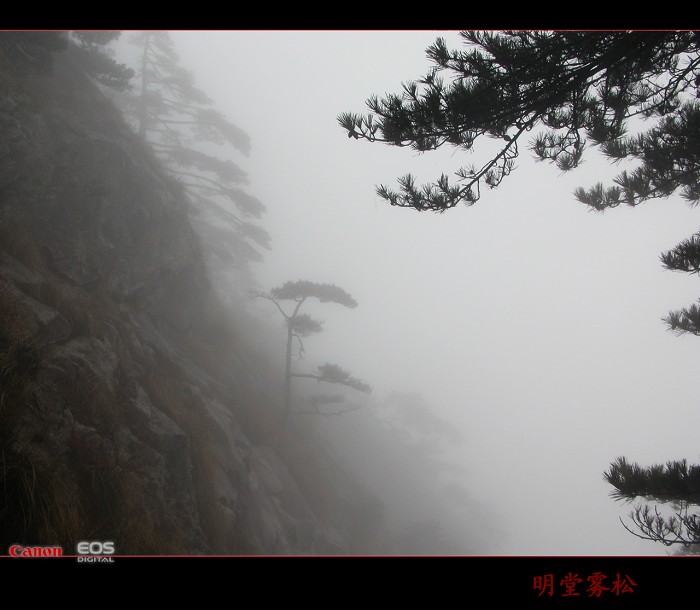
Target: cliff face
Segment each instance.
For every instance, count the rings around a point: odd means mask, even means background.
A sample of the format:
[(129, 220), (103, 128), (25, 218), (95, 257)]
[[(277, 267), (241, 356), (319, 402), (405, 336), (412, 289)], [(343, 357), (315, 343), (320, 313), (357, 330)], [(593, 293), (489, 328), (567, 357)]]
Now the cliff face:
[(117, 553), (221, 553), (342, 553), (351, 550), (345, 540), (359, 535), (346, 518), (358, 501), (343, 473), (309, 450), (314, 440), (301, 441), (292, 426), (279, 424), (279, 400), (263, 359), (256, 358), (239, 331), (241, 323), (223, 310), (208, 282), (199, 244), (187, 218), (187, 200), (100, 92), (65, 53), (51, 54), (19, 34), (0, 36), (0, 300), (0, 549), (18, 543), (60, 544), (72, 554), (79, 540), (115, 540)]

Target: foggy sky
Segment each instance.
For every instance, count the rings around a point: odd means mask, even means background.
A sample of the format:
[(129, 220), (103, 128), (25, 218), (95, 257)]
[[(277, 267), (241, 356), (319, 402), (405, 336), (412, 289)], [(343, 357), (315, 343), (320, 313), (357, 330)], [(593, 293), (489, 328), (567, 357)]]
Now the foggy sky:
[[(573, 199), (573, 189), (613, 177), (618, 171), (589, 148), (583, 166), (563, 176), (553, 165), (538, 163), (523, 149), (516, 171), (474, 205), (436, 214), (390, 207), (374, 193), (375, 184), (395, 185), (395, 178), (411, 171), (424, 182), (483, 158), (448, 149), (419, 155), (413, 151), (348, 139), (335, 118), (343, 111), (363, 112), (369, 95), (399, 92), (401, 82), (421, 77), (429, 66), (424, 50), (439, 34), (460, 45), (457, 32), (405, 31), (172, 32), (183, 65), (195, 71), (196, 82), (228, 118), (251, 135), (251, 158), (237, 160), (250, 173), (250, 191), (269, 208), (261, 222), (272, 236), (273, 249), (254, 269), (263, 289), (298, 279), (336, 283), (360, 302), (357, 309), (320, 305), (307, 311), (325, 321), (325, 332), (307, 340), (308, 363), (336, 362), (372, 384), (376, 401), (392, 392), (421, 392), (440, 415), (449, 419), (466, 437), (457, 459), (469, 470), (470, 494), (499, 514), (508, 536), (491, 552), (503, 555), (664, 555), (662, 545), (636, 539), (618, 523), (633, 507), (612, 501), (601, 473), (620, 454), (645, 465), (680, 458), (699, 460), (697, 407), (699, 339), (671, 335), (659, 318), (698, 299), (698, 279), (664, 270), (658, 256), (698, 230), (699, 214), (677, 196), (598, 214)], [(273, 326), (280, 316), (260, 305)]]

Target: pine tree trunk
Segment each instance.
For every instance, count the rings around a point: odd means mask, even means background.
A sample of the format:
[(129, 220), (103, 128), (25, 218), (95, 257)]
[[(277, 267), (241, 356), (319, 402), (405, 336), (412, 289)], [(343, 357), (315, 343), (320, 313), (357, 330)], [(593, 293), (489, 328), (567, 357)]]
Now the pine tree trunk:
[(288, 331), (286, 354), (285, 373), (284, 405), (284, 413), (285, 417), (289, 414), (291, 407), (291, 356), (293, 332), (291, 319), (287, 319)]
[(147, 87), (148, 83), (147, 78), (148, 56), (148, 51), (150, 40), (150, 34), (147, 34), (145, 40), (143, 48), (141, 72), (141, 90), (140, 95), (138, 116), (139, 130), (139, 135), (142, 139), (146, 139), (148, 118), (147, 91)]

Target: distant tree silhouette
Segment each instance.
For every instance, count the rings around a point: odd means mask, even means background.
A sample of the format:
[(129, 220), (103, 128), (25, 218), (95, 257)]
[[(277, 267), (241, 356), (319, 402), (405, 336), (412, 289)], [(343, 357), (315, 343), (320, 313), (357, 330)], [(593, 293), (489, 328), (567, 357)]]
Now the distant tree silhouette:
[(70, 35), (70, 41), (69, 52), (95, 80), (97, 80), (100, 84), (116, 91), (127, 91), (130, 87), (131, 80), (135, 76), (135, 72), (124, 64), (117, 62), (111, 55), (107, 45), (120, 37), (121, 31), (72, 31)]
[[(291, 412), (291, 379), (294, 377), (314, 379), (321, 382), (341, 384), (364, 393), (372, 392), (370, 386), (336, 365), (327, 363), (318, 367), (316, 373), (295, 373), (291, 372), (292, 345), (295, 338), (299, 341), (301, 353), (305, 352), (301, 338), (323, 330), (322, 323), (299, 311), (308, 299), (314, 298), (323, 303), (332, 302), (351, 308), (357, 307), (357, 302), (344, 290), (333, 284), (321, 284), (303, 280), (294, 282), (287, 282), (280, 287), (274, 288), (267, 293), (258, 292), (254, 295), (273, 302), (286, 321), (287, 333), (285, 365), (284, 406), (285, 415)], [(340, 402), (337, 395), (318, 399), (315, 404)], [(291, 313), (287, 313), (281, 305), (281, 301), (290, 301), (294, 304)], [(315, 412), (321, 413), (317, 408)]]
[(253, 221), (260, 219), (265, 209), (262, 203), (242, 187), (249, 181), (247, 175), (230, 157), (236, 153), (248, 156), (251, 146), (249, 136), (214, 108), (212, 100), (195, 85), (193, 74), (181, 66), (171, 38), (167, 32), (150, 31), (132, 34), (131, 41), (139, 48), (140, 64), (135, 95), (121, 97), (121, 105), (141, 137), (147, 140), (164, 165), (184, 187), (193, 204), (194, 222), (209, 250), (224, 264), (243, 268), (250, 261), (262, 260), (260, 249), (270, 249), (270, 237), (264, 229)]
[(1, 31), (0, 36), (0, 47), (10, 60), (11, 64), (10, 68), (18, 72), (45, 73), (50, 73), (53, 67), (53, 54), (60, 51), (64, 51), (68, 46), (68, 38), (64, 32), (49, 32), (39, 31), (35, 32), (17, 31)]
[(53, 68), (53, 57), (55, 53), (68, 53), (85, 72), (101, 84), (117, 91), (123, 91), (128, 88), (135, 71), (113, 59), (107, 45), (121, 36), (119, 31), (102, 31), (98, 32), (82, 31), (50, 32), (8, 31), (0, 33), (0, 46), (4, 47), (9, 56), (16, 61), (16, 67), (28, 72), (50, 73)]
[(459, 443), (462, 439), (461, 435), (457, 429), (447, 421), (435, 414), (421, 394), (417, 393), (404, 393), (392, 392), (384, 402), (383, 409), (385, 414), (382, 418), (384, 424), (396, 434), (404, 442), (418, 447), (427, 452), (438, 449), (446, 443), (454, 444)]

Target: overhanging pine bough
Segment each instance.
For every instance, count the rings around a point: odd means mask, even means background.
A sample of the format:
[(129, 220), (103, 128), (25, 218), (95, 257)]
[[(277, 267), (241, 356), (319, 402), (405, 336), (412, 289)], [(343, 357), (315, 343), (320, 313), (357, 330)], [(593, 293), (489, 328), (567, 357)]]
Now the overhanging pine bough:
[(700, 466), (688, 464), (686, 460), (671, 461), (664, 465), (656, 465), (645, 468), (635, 463), (630, 463), (623, 456), (615, 461), (604, 475), (605, 480), (615, 488), (610, 494), (615, 500), (631, 501), (640, 497), (657, 502), (671, 504), (674, 508), (674, 514), (666, 517), (655, 507), (653, 511), (648, 505), (637, 506), (629, 516), (639, 532), (632, 531), (623, 521), (623, 526), (632, 534), (642, 539), (659, 542), (668, 547), (678, 543), (687, 546), (700, 543), (700, 515), (689, 513), (689, 506), (700, 506)]
[[(345, 113), (337, 118), (349, 137), (426, 151), (448, 145), (467, 152), (486, 136), (502, 142), (498, 152), (478, 167), (465, 167), (456, 172), (456, 185), (444, 174), (434, 183), (418, 187), (410, 174), (399, 179), (398, 191), (380, 184), (376, 193), (393, 206), (442, 212), (459, 204), (472, 205), (480, 198), (483, 185), (495, 188), (513, 171), (523, 136), (532, 131), (528, 145), (536, 159), (551, 161), (563, 172), (579, 166), (589, 141), (612, 161), (627, 160), (637, 163), (634, 169), (619, 173), (611, 187), (600, 184), (575, 190), (574, 197), (597, 212), (625, 203), (633, 207), (647, 200), (677, 193), (695, 206), (700, 197), (700, 32), (507, 32), (501, 33), (463, 32), (467, 51), (450, 51), (441, 38), (426, 51), (434, 66), (422, 79), (404, 84), (402, 93), (368, 99), (369, 115)], [(617, 499), (637, 497), (675, 502), (678, 510), (672, 518), (643, 506), (632, 513), (632, 520), (643, 538), (668, 544), (700, 544), (700, 515), (688, 514), (688, 505), (698, 504), (697, 467), (678, 462), (645, 470), (620, 458), (605, 475)], [(700, 272), (700, 231), (660, 257), (666, 268), (693, 274)], [(672, 332), (700, 335), (700, 307), (696, 303), (663, 318)], [(636, 135), (627, 135), (628, 122), (635, 117), (643, 128)], [(694, 485), (692, 493), (676, 484), (687, 479)], [(673, 491), (662, 498), (658, 491), (663, 488)]]
[[(399, 191), (380, 185), (376, 192), (392, 205), (423, 210), (443, 211), (462, 203), (470, 206), (480, 198), (482, 184), (495, 188), (513, 169), (523, 134), (539, 127), (543, 129), (528, 144), (537, 159), (553, 161), (562, 171), (578, 167), (588, 139), (611, 159), (632, 158), (642, 162), (639, 170), (619, 174), (616, 187), (577, 190), (577, 199), (599, 210), (618, 205), (622, 200), (633, 206), (651, 197), (666, 196), (678, 187), (689, 201), (699, 201), (696, 128), (700, 115), (697, 103), (700, 34), (689, 32), (627, 32), (605, 33), (557, 32), (518, 32), (500, 33), (466, 32), (461, 35), (469, 46), (467, 51), (450, 51), (442, 38), (426, 50), (434, 66), (422, 79), (404, 84), (402, 94), (368, 98), (369, 115), (346, 113), (337, 118), (350, 137), (427, 151), (447, 145), (469, 152), (482, 135), (503, 141), (499, 152), (479, 167), (464, 167), (457, 172), (458, 183), (453, 185), (444, 173), (435, 183), (418, 187), (411, 175), (399, 179)], [(626, 121), (633, 117), (656, 119), (659, 124), (637, 137), (625, 137)]]

